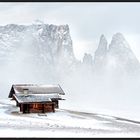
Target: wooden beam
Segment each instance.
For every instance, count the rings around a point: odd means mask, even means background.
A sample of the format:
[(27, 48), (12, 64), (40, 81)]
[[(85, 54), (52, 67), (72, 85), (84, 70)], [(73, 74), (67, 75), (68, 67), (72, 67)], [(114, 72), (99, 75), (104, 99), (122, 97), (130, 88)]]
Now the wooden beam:
[(55, 105), (56, 104), (52, 103), (52, 109), (54, 113), (55, 111)]
[(44, 104), (42, 104), (42, 113), (45, 113), (44, 106)]

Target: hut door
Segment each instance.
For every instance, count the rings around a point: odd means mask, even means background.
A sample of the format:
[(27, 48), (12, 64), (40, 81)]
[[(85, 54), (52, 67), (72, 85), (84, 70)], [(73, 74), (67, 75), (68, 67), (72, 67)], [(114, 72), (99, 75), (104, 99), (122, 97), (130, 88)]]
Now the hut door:
[(29, 109), (28, 104), (24, 104), (23, 107), (23, 113), (29, 113)]

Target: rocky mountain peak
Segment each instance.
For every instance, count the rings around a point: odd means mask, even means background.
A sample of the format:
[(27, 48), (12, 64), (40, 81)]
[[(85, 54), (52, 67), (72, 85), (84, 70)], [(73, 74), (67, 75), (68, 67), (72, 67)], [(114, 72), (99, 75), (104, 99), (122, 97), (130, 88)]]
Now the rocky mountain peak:
[(117, 33), (113, 35), (111, 42), (109, 46), (109, 49), (114, 48), (118, 47), (117, 48), (117, 49), (122, 48), (130, 48), (129, 44), (128, 43), (124, 37), (121, 33)]
[(104, 36), (101, 36), (98, 48), (97, 49), (95, 52), (94, 62), (96, 63), (95, 68), (97, 68), (97, 70), (104, 71), (106, 70), (111, 73), (118, 73), (122, 74), (123, 73), (127, 73), (131, 74), (133, 73), (140, 72), (140, 64), (138, 60), (130, 47), (128, 43), (124, 37), (121, 33), (117, 33), (113, 35), (111, 42), (107, 50), (107, 42), (104, 38)]
[(97, 65), (102, 65), (103, 58), (104, 60), (107, 52), (107, 40), (105, 36), (103, 35), (101, 35), (99, 42), (99, 44), (97, 50), (95, 52), (94, 59), (94, 63)]
[(102, 34), (100, 38), (99, 45), (98, 44), (98, 49), (96, 50), (107, 50), (107, 41), (106, 37)]
[(23, 55), (24, 60), (31, 60), (30, 57), (36, 62), (36, 58), (38, 62), (42, 62), (48, 64), (58, 63), (58, 57), (62, 57), (64, 59), (69, 59), (69, 61), (73, 61), (73, 59), (75, 59), (73, 50), (72, 41), (69, 30), (69, 26), (67, 24), (65, 25), (60, 25), (46, 24), (39, 22), (37, 24), (25, 25), (9, 24), (4, 26), (0, 26), (0, 60), (11, 59), (11, 62), (14, 57), (16, 53), (21, 53), (21, 56), (25, 51), (27, 55)]

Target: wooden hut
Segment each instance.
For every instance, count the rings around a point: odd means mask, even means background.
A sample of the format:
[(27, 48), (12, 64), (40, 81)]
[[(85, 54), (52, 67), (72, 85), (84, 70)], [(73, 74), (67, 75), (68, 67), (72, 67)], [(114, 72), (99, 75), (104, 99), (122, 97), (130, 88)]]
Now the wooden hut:
[(16, 106), (20, 107), (20, 111), (24, 113), (42, 113), (51, 112), (55, 112), (55, 108), (59, 108), (59, 100), (64, 100), (62, 97), (62, 95), (66, 95), (60, 86), (61, 85), (43, 85), (25, 84), (15, 84), (17, 85), (12, 85), (10, 92), (8, 97), (11, 98), (16, 101)]

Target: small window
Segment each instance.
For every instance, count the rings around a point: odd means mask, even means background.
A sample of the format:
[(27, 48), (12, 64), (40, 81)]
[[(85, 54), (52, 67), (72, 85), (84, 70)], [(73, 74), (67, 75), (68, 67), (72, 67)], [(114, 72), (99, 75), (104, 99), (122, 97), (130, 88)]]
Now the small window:
[(35, 109), (38, 108), (38, 104), (33, 104), (33, 108)]

